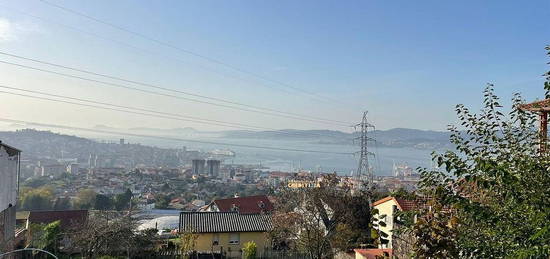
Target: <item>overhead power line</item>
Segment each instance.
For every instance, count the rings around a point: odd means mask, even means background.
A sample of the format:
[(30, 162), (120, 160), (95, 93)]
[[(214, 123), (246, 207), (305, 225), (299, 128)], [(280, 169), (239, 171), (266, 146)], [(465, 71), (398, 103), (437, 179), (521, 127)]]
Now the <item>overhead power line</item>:
[[(150, 114), (139, 112), (118, 109), (82, 103), (78, 103), (69, 101), (53, 99), (49, 98), (18, 93), (8, 92), (4, 91), (0, 91), (0, 93), (19, 96), (24, 97), (37, 99), (76, 105), (108, 110), (135, 114), (169, 119), (199, 123), (211, 125), (221, 126), (234, 128), (253, 129), (249, 127), (227, 124), (223, 122), (218, 123), (214, 122), (202, 121), (194, 119), (180, 119), (176, 117), (167, 116)], [(35, 91), (21, 89), (0, 85), (0, 88), (15, 89), (21, 91), (31, 92), (54, 97), (72, 99), (78, 100), (78, 98), (64, 97), (57, 95), (42, 93)], [(108, 105), (110, 104), (103, 103), (91, 101), (86, 102)], [(122, 106), (117, 106), (126, 109), (131, 109), (133, 108)], [(110, 105), (116, 107), (117, 105)]]
[[(158, 118), (163, 118), (177, 120), (188, 121), (200, 123), (205, 123), (205, 122), (190, 120), (192, 119), (179, 119), (165, 116), (142, 113), (111, 108), (98, 106), (87, 104), (71, 102), (70, 101), (58, 100), (44, 97), (34, 96), (24, 94), (8, 92), (4, 91), (0, 91), (0, 93), (5, 94), (14, 95), (18, 96), (31, 98), (51, 101), (82, 106), (83, 106), (102, 109), (106, 110), (123, 112), (147, 116), (150, 116)], [(230, 126), (222, 124), (212, 123), (207, 123), (207, 124), (220, 126), (231, 127), (237, 127), (235, 126)]]
[(120, 135), (147, 138), (163, 139), (164, 140), (177, 141), (194, 143), (209, 144), (227, 146), (239, 147), (248, 148), (269, 150), (280, 151), (299, 152), (306, 153), (320, 153), (324, 154), (345, 155), (353, 155), (353, 153), (341, 152), (326, 151), (316, 150), (296, 149), (288, 148), (272, 147), (251, 145), (242, 144), (226, 143), (219, 142), (188, 139), (162, 136), (146, 135), (124, 132), (119, 132), (115, 131), (94, 129), (62, 125), (50, 124), (35, 122), (19, 120), (15, 120), (6, 118), (0, 118), (0, 121), (11, 123), (24, 124), (31, 126), (62, 129), (91, 132), (115, 135), (120, 136)]
[(219, 98), (202, 95), (160, 86), (148, 83), (123, 78), (111, 75), (104, 74), (78, 68), (71, 67), (46, 61), (25, 57), (11, 53), (0, 51), (0, 55), (3, 55), (19, 59), (21, 59), (47, 65), (74, 71), (116, 80), (156, 89), (173, 92), (177, 93), (221, 102), (229, 104), (241, 106), (265, 111), (279, 113), (281, 114), (299, 117), (304, 117), (317, 120), (344, 124), (349, 126), (349, 123), (342, 121), (321, 118), (317, 117), (294, 113), (281, 111), (269, 108), (261, 107), (237, 102)]
[[(185, 63), (189, 62), (181, 59), (174, 55), (166, 55), (141, 48), (131, 44), (121, 41), (103, 36), (99, 34), (83, 30), (79, 28), (42, 17), (20, 10), (4, 5), (2, 5), (3, 7), (41, 21), (49, 23), (75, 31), (79, 33), (87, 35), (106, 41), (112, 42), (125, 47), (131, 49), (148, 54), (154, 56), (159, 56), (165, 58), (174, 60), (178, 62)], [(239, 80), (244, 81), (248, 81), (241, 77), (234, 75), (226, 74), (221, 72), (199, 64), (192, 64), (196, 67), (199, 67), (207, 71), (226, 77), (230, 77)], [(282, 88), (277, 88), (272, 86), (268, 84), (259, 84), (262, 86), (273, 89), (280, 90), (291, 95), (295, 94)], [(347, 107), (341, 105), (339, 106), (335, 106), (336, 108)]]
[(241, 68), (224, 61), (201, 54), (197, 52), (182, 48), (178, 46), (129, 29), (94, 17), (78, 11), (44, 0), (39, 0), (43, 3), (67, 12), (110, 27), (150, 41), (162, 46), (196, 57), (200, 58), (209, 62), (220, 65), (240, 73), (245, 74), (264, 81), (277, 85), (320, 99), (341, 105), (345, 103), (323, 96), (313, 92), (307, 91), (287, 83), (270, 78)]
[(54, 71), (30, 66), (0, 60), (0, 63), (2, 63), (27, 69), (48, 73), (81, 80), (97, 83), (104, 85), (136, 91), (151, 94), (174, 98), (193, 102), (205, 104), (227, 108), (250, 112), (273, 116), (288, 118), (298, 120), (314, 122), (347, 127), (348, 125), (341, 123), (337, 124), (333, 122), (329, 122), (321, 120), (295, 116), (255, 110), (252, 108), (246, 108), (235, 106), (227, 105), (205, 101), (169, 94), (147, 90), (137, 88), (125, 85), (108, 82), (94, 79), (87, 78), (75, 75), (68, 74)]
[[(161, 118), (182, 121), (188, 121), (197, 123), (242, 129), (253, 130), (269, 130), (276, 134), (287, 135), (324, 136), (319, 134), (304, 132), (300, 132), (286, 131), (273, 128), (249, 125), (240, 123), (236, 123), (202, 118), (194, 116), (190, 116), (140, 108), (95, 101), (91, 100), (66, 96), (19, 88), (10, 86), (0, 85), (0, 88), (25, 92), (36, 94), (82, 102), (87, 102), (85, 103), (77, 103), (73, 102), (23, 94), (3, 91), (0, 91), (0, 93), (55, 102), (70, 104), (114, 111)], [(116, 107), (116, 108), (105, 107), (97, 105), (102, 105)], [(98, 104), (96, 105), (85, 104), (87, 103)], [(152, 113), (154, 114), (147, 114), (142, 112)], [(122, 110), (118, 108), (127, 109), (127, 110)], [(133, 110), (135, 111), (127, 111), (129, 110)]]

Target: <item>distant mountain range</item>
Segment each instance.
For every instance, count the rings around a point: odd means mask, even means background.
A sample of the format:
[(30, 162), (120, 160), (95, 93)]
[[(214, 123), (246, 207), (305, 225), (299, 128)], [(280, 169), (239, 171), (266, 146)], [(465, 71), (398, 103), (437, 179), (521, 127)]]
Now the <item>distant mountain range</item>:
[(123, 131), (121, 132), (127, 131), (135, 133), (143, 133), (155, 135), (185, 135), (194, 134), (198, 133), (198, 131), (190, 127), (179, 128), (161, 129), (157, 128), (139, 127), (124, 129), (110, 127), (103, 125), (97, 125), (93, 128), (98, 130), (117, 131)]
[[(352, 144), (354, 139), (358, 137), (360, 133), (348, 133), (339, 131), (327, 130), (299, 130), (287, 129), (289, 130), (267, 131), (225, 131), (221, 132), (223, 138), (245, 139), (300, 140), (306, 140), (312, 142), (324, 144)], [(433, 149), (436, 148), (450, 147), (449, 132), (431, 131), (403, 128), (396, 128), (388, 130), (377, 130), (370, 133), (369, 137), (374, 138), (379, 146), (392, 147), (408, 147)]]
[[(332, 130), (304, 130), (288, 129), (273, 131), (258, 131), (238, 130), (216, 131), (200, 131), (189, 127), (165, 129), (141, 127), (125, 129), (108, 127), (103, 125), (96, 125), (94, 129), (107, 131), (122, 132), (126, 132), (136, 134), (177, 137), (192, 139), (199, 139), (204, 138), (213, 139), (232, 139), (234, 143), (240, 139), (263, 139), (287, 141), (298, 141), (308, 143), (335, 145), (349, 145), (353, 144), (353, 140), (360, 135), (356, 132), (350, 133)], [(370, 133), (370, 137), (376, 140), (376, 144), (380, 147), (393, 147), (397, 148), (406, 147), (422, 149), (431, 149), (450, 148), (449, 137), (449, 132), (432, 131), (402, 128), (395, 128), (388, 130), (377, 130)], [(6, 132), (1, 132), (0, 137), (6, 137)], [(20, 134), (15, 133), (9, 134), (11, 138)], [(82, 136), (90, 136), (90, 133), (83, 133)]]
[[(162, 136), (197, 137), (198, 138), (203, 137), (229, 139), (262, 139), (292, 141), (302, 141), (311, 143), (345, 145), (353, 144), (353, 140), (359, 136), (358, 132), (350, 133), (332, 130), (306, 130), (286, 129), (274, 131), (226, 130), (228, 131), (200, 131), (187, 127), (185, 128), (162, 129), (152, 128), (131, 128), (123, 131), (128, 131), (134, 133)], [(449, 140), (449, 133), (447, 132), (401, 128), (396, 128), (387, 130), (377, 130), (370, 133), (370, 137), (376, 140), (376, 144), (382, 147), (409, 147), (423, 149), (430, 149), (447, 148), (451, 147)], [(95, 126), (99, 129), (108, 129), (104, 126)], [(107, 128), (113, 130), (122, 131), (119, 129)]]

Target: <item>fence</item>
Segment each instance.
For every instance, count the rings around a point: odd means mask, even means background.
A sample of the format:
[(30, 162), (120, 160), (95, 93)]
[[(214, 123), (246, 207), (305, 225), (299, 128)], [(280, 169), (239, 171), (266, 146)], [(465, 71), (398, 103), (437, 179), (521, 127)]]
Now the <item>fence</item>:
[[(164, 250), (156, 252), (151, 258), (174, 259), (178, 258), (191, 259), (242, 259), (242, 252), (238, 250), (236, 251), (227, 251), (227, 250), (220, 252), (221, 251), (211, 252), (195, 252), (184, 255), (180, 251), (176, 249), (172, 250)], [(309, 255), (297, 252), (298, 251), (282, 250), (265, 250), (256, 256), (257, 259), (312, 259)]]
[(257, 258), (266, 259), (309, 259), (312, 258), (308, 255), (297, 251), (289, 250), (264, 250), (263, 254), (262, 254)]

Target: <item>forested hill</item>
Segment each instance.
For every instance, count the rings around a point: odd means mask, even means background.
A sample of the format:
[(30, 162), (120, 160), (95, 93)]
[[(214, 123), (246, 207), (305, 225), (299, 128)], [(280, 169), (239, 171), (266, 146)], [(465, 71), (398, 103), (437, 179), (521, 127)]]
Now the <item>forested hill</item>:
[(133, 165), (137, 164), (167, 166), (177, 166), (179, 162), (175, 156), (177, 152), (175, 149), (171, 149), (161, 148), (137, 144), (130, 144), (120, 145), (117, 143), (102, 142), (75, 136), (60, 134), (49, 131), (42, 131), (31, 129), (25, 129), (14, 131), (0, 131), (0, 141), (7, 144), (15, 147), (23, 151), (22, 159), (44, 159), (49, 158), (54, 159), (63, 158), (77, 158), (79, 162), (87, 162), (91, 153), (100, 156), (105, 166), (125, 165), (130, 162)]
[[(225, 131), (221, 133), (224, 138), (248, 139), (252, 138), (257, 139), (288, 140), (306, 140), (310, 142), (329, 144), (352, 144), (352, 140), (360, 135), (357, 133), (348, 133), (339, 131), (323, 130), (291, 130), (267, 131)], [(432, 149), (437, 148), (450, 147), (448, 132), (430, 131), (402, 128), (397, 128), (388, 130), (378, 130), (371, 132), (370, 137), (377, 140), (378, 146), (389, 147), (408, 147)]]
[[(18, 148), (24, 151), (24, 157), (54, 158), (65, 157), (77, 158), (82, 161), (86, 161), (91, 154), (100, 154), (114, 157), (129, 156), (147, 164), (161, 163), (164, 159), (173, 160), (171, 157), (175, 150), (136, 144), (119, 145), (114, 143), (102, 142), (80, 137), (30, 129), (24, 129), (15, 131), (0, 131), (0, 141)], [(221, 142), (225, 139), (267, 139), (275, 141), (302, 141), (307, 143), (334, 144), (346, 145), (352, 144), (352, 140), (359, 134), (327, 130), (290, 130), (268, 131), (235, 131), (201, 132), (188, 128), (184, 131), (148, 128), (147, 135), (168, 136), (180, 136), (184, 133), (189, 134), (193, 132), (194, 137), (199, 138), (203, 135), (219, 137)], [(371, 133), (370, 137), (375, 138), (379, 147), (407, 147), (423, 149), (449, 148), (449, 133), (445, 132), (416, 130), (416, 129), (397, 128), (388, 130), (377, 130)]]

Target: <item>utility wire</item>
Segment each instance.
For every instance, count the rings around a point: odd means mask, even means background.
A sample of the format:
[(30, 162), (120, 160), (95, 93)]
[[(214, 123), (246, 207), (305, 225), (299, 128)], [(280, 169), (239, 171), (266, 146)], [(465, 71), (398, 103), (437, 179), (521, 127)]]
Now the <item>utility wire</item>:
[(188, 119), (180, 119), (167, 116), (148, 114), (146, 113), (136, 112), (124, 110), (112, 108), (93, 105), (81, 103), (69, 102), (71, 101), (58, 100), (44, 97), (34, 96), (24, 94), (2, 91), (0, 91), (0, 93), (5, 94), (13, 95), (37, 99), (50, 101), (76, 105), (89, 107), (101, 109), (113, 111), (117, 111), (122, 112), (135, 114), (154, 117), (157, 118), (162, 118), (178, 120), (185, 121), (190, 121), (200, 123), (205, 123), (207, 124), (227, 127), (237, 127), (235, 126), (229, 126), (224, 124), (210, 123)]
[(83, 131), (107, 134), (115, 135), (119, 135), (148, 138), (152, 138), (175, 141), (188, 142), (206, 144), (211, 144), (218, 145), (239, 147), (259, 149), (281, 151), (299, 152), (308, 153), (320, 153), (324, 154), (347, 155), (351, 155), (352, 153), (315, 150), (296, 149), (288, 148), (273, 147), (250, 145), (243, 144), (225, 143), (211, 141), (207, 141), (170, 137), (138, 134), (105, 130), (94, 129), (52, 124), (47, 124), (43, 123), (9, 119), (5, 118), (0, 118), (0, 120), (5, 122), (23, 124), (42, 127), (64, 129), (70, 130)]
[[(158, 56), (169, 59), (184, 63), (188, 63), (188, 62), (173, 55), (166, 55), (138, 47), (134, 45), (129, 44), (125, 42), (103, 36), (96, 33), (91, 32), (82, 30), (74, 26), (69, 25), (45, 18), (23, 11), (8, 6), (2, 5), (6, 8), (30, 17), (49, 23), (75, 31), (79, 33), (91, 36), (106, 41), (112, 42), (128, 48), (132, 49), (154, 56)], [(247, 81), (246, 79), (233, 75), (228, 75), (199, 64), (192, 64), (210, 72), (218, 74), (225, 77), (231, 77), (243, 81)], [(276, 88), (265, 84), (261, 86), (269, 88), (282, 90), (289, 94), (294, 94), (288, 91), (284, 91), (284, 89)]]
[(93, 105), (65, 101), (53, 99), (10, 92), (0, 91), (0, 93), (15, 95), (25, 97), (70, 104), (110, 110), (115, 111), (123, 112), (156, 117), (157, 115), (141, 113), (144, 112), (153, 113), (162, 115), (159, 118), (171, 119), (183, 121), (188, 121), (205, 124), (251, 130), (269, 130), (276, 134), (291, 135), (303, 135), (310, 136), (314, 135), (323, 137), (323, 135), (314, 133), (298, 132), (286, 131), (273, 128), (256, 126), (238, 123), (228, 122), (216, 120), (206, 119), (198, 117), (164, 112), (134, 107), (120, 105), (96, 101), (85, 99), (53, 94), (37, 91), (1, 85), (0, 88), (1, 88), (37, 94), (58, 98), (62, 98), (81, 102), (85, 102), (102, 105), (131, 110), (136, 110), (140, 112), (134, 112)]
[[(161, 114), (165, 116), (181, 117), (186, 118), (185, 121), (189, 121), (213, 125), (230, 127), (234, 127), (246, 129), (251, 129), (257, 127), (235, 123), (212, 120), (195, 117), (162, 112), (151, 110), (132, 107), (113, 104), (71, 97), (53, 94), (19, 88), (0, 85), (0, 88), (8, 89), (32, 93), (44, 95), (52, 97), (69, 99), (72, 100), (110, 106), (126, 109), (132, 110), (136, 110), (153, 113)], [(104, 109), (113, 110), (113, 109), (105, 107), (89, 105), (80, 103), (68, 102), (60, 100), (41, 97), (37, 96), (33, 96), (10, 92), (0, 91), (0, 93), (16, 95), (25, 97), (34, 98), (56, 102), (60, 102), (77, 105), (81, 105), (91, 107)], [(115, 110), (125, 112), (134, 113), (134, 112), (119, 110)], [(162, 117), (165, 118), (173, 118), (171, 117)], [(137, 113), (143, 115), (142, 113)]]
[[(1, 5), (6, 8), (11, 10), (33, 18), (39, 20), (72, 30), (82, 34), (88, 35), (100, 39), (118, 44), (122, 46), (154, 56), (158, 56), (169, 59), (184, 63), (189, 63), (182, 59), (181, 59), (174, 55), (164, 55), (164, 54), (155, 52), (132, 45), (125, 42), (103, 36), (96, 33), (91, 32), (82, 30), (74, 26), (69, 25), (52, 20), (42, 17), (20, 10), (5, 5)], [(226, 74), (221, 72), (199, 64), (192, 64), (195, 66), (205, 70), (225, 77), (229, 77), (237, 79), (241, 81), (249, 81), (239, 76)], [(259, 84), (265, 87), (285, 92), (290, 95), (294, 95), (293, 93), (282, 88), (276, 88), (267, 84)]]
[(186, 49), (177, 46), (173, 44), (162, 41), (152, 37), (123, 27), (109, 22), (104, 21), (86, 14), (77, 11), (45, 0), (38, 0), (45, 4), (75, 15), (83, 17), (87, 19), (136, 36), (153, 42), (162, 46), (170, 48), (186, 54), (191, 55), (228, 68), (243, 74), (245, 74), (267, 82), (281, 86), (318, 98), (342, 105), (343, 103), (333, 99), (317, 94), (313, 92), (307, 91), (284, 82), (278, 81), (256, 73), (243, 69), (223, 61)]
[(169, 97), (194, 102), (217, 106), (227, 108), (251, 112), (267, 115), (289, 118), (299, 120), (321, 123), (346, 127), (348, 127), (344, 124), (337, 124), (315, 119), (304, 118), (288, 115), (266, 112), (245, 108), (227, 105), (205, 101), (190, 98), (169, 94), (163, 93), (147, 90), (137, 88), (125, 85), (108, 82), (74, 75), (62, 73), (50, 70), (34, 67), (29, 66), (21, 64), (4, 61), (0, 61), (2, 63), (27, 69), (58, 75), (66, 77), (78, 79), (92, 82), (110, 86), (114, 87), (127, 89), (146, 93), (151, 94)]
[(25, 57), (18, 55), (6, 52), (0, 51), (0, 55), (2, 55), (34, 62), (47, 65), (79, 72), (102, 77), (116, 80), (148, 87), (182, 94), (216, 101), (246, 107), (272, 112), (294, 116), (303, 117), (308, 117), (313, 119), (325, 121), (330, 122), (346, 124), (346, 122), (342, 121), (314, 117), (306, 115), (280, 111), (273, 109), (240, 103), (219, 98), (196, 94), (184, 91), (172, 89), (148, 83), (141, 82), (110, 75), (95, 72), (78, 68), (71, 67), (36, 59), (32, 58)]

